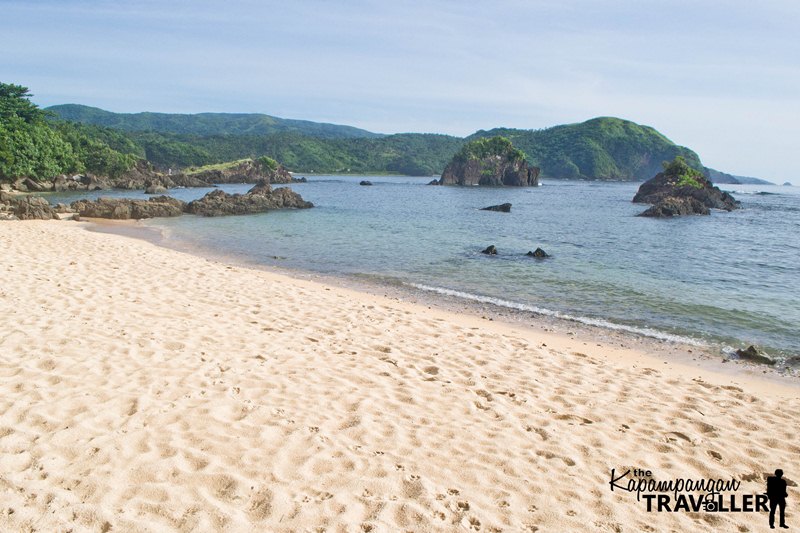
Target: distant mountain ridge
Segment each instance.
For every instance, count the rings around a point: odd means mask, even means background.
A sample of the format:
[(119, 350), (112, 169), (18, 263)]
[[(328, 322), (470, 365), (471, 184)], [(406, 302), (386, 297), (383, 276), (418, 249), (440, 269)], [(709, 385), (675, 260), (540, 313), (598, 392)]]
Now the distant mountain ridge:
[(52, 105), (46, 109), (66, 121), (97, 125), (130, 132), (139, 131), (149, 131), (203, 136), (216, 135), (264, 135), (276, 133), (295, 133), (322, 138), (376, 138), (382, 135), (350, 126), (280, 118), (260, 113), (215, 113), (181, 114), (147, 112), (133, 113), (117, 113), (79, 104)]
[(745, 184), (768, 185), (775, 185), (775, 183), (763, 179), (751, 177), (733, 175), (715, 170), (707, 167), (705, 167), (705, 173), (713, 183), (726, 184)]
[[(539, 130), (500, 128), (479, 131), (465, 138), (446, 135), (414, 133), (384, 135), (349, 126), (279, 118), (263, 114), (219, 113), (181, 114), (155, 113), (115, 113), (79, 104), (65, 104), (46, 108), (57, 117), (68, 122), (79, 123), (116, 149), (144, 157), (161, 168), (181, 168), (263, 156), (274, 158), (293, 171), (304, 173), (395, 173), (413, 175), (441, 174), (450, 158), (467, 142), (475, 139), (500, 135), (507, 138), (528, 157), (531, 164), (541, 168), (541, 177), (547, 179), (571, 179), (645, 181), (662, 170), (661, 163), (682, 156), (690, 166), (706, 173), (714, 183), (769, 183), (755, 178), (742, 178), (704, 167), (698, 155), (690, 149), (676, 144), (652, 127), (613, 117), (599, 117), (580, 123), (561, 125)], [(124, 146), (113, 132), (122, 132), (127, 144), (135, 145), (135, 150)]]

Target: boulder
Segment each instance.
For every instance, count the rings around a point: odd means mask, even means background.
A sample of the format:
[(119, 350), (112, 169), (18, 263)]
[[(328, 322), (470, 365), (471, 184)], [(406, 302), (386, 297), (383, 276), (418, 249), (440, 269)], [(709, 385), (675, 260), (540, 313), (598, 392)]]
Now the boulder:
[(731, 195), (715, 186), (699, 171), (689, 166), (681, 156), (669, 163), (664, 165), (664, 171), (655, 176), (641, 185), (633, 199), (634, 203), (647, 203), (655, 206), (640, 214), (644, 216), (655, 217), (667, 217), (691, 214), (709, 215), (711, 209), (719, 209), (729, 211), (739, 208), (739, 203)]
[(301, 209), (314, 207), (312, 203), (303, 200), (301, 196), (287, 187), (273, 189), (267, 180), (261, 180), (245, 194), (228, 194), (221, 190), (215, 190), (208, 193), (203, 197), (189, 203), (186, 207), (186, 212), (203, 216), (242, 215), (260, 213), (276, 209)]
[(359, 184), (359, 185), (364, 186), (371, 186), (374, 184), (370, 181), (366, 180), (362, 180)]
[(23, 183), (24, 183), (28, 191), (33, 192), (45, 192), (52, 189), (52, 185), (48, 183), (36, 181), (30, 178), (26, 178)]
[(538, 259), (550, 257), (542, 248), (537, 247), (535, 251), (531, 252), (531, 251), (527, 252), (526, 256), (533, 257)]
[(491, 245), (486, 248), (487, 249), (482, 250), (481, 254), (492, 255), (497, 255), (497, 250), (495, 246)]
[(172, 217), (182, 215), (186, 203), (167, 196), (158, 196), (143, 200), (101, 197), (95, 201), (82, 200), (71, 203), (71, 209), (76, 212), (82, 217), (116, 219), (120, 220), (131, 219), (140, 219), (160, 217)]
[(457, 153), (446, 167), (438, 183), (442, 185), (485, 186), (538, 186), (540, 169), (529, 165), (524, 154), (512, 146), (511, 141), (503, 137), (497, 137), (478, 139), (468, 143)]
[(155, 195), (156, 194), (162, 194), (166, 192), (166, 188), (158, 182), (148, 181), (145, 185), (145, 194)]
[(740, 359), (750, 361), (757, 363), (769, 365), (774, 365), (776, 361), (758, 351), (755, 347), (752, 345), (745, 349), (740, 349), (736, 350), (736, 354)]
[(439, 179), (433, 179), (427, 184), (430, 185), (441, 185), (441, 183)]
[(307, 183), (307, 181), (308, 181), (306, 177), (300, 177), (298, 178), (292, 177), (292, 183)]
[(13, 215), (20, 220), (50, 220), (56, 217), (56, 213), (47, 200), (41, 197), (33, 196), (23, 196), (21, 197), (13, 198), (10, 203)]
[(482, 210), (500, 212), (508, 213), (511, 211), (512, 203), (504, 203), (497, 205), (490, 206), (480, 209)]
[(80, 183), (84, 185), (85, 189), (89, 191), (100, 190), (107, 190), (112, 188), (112, 184), (108, 177), (102, 176), (98, 176), (90, 174), (80, 176)]
[(792, 186), (792, 183), (791, 183), (787, 181), (782, 184), (784, 186)]
[(10, 183), (0, 183), (0, 191), (4, 192), (8, 192), (12, 191), (12, 187)]

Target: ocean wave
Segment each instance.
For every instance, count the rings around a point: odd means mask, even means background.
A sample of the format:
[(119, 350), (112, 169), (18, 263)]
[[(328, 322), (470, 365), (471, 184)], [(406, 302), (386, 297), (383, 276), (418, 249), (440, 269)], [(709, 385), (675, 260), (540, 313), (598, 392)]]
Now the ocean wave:
[(415, 283), (406, 284), (417, 289), (442, 295), (464, 299), (476, 302), (490, 304), (519, 311), (524, 311), (598, 327), (619, 331), (623, 331), (661, 340), (705, 347), (704, 343), (690, 337), (664, 332), (650, 328), (619, 324), (605, 320), (568, 314), (535, 306), (493, 297), (478, 295), (451, 289)]

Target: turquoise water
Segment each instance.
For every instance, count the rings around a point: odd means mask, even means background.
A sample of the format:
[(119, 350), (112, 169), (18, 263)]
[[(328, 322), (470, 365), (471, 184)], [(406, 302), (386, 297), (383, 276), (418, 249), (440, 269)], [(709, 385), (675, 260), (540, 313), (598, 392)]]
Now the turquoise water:
[[(660, 338), (685, 337), (699, 342), (736, 347), (752, 343), (780, 356), (800, 354), (800, 190), (795, 187), (726, 185), (742, 203), (743, 209), (730, 213), (716, 212), (709, 216), (660, 220), (636, 217), (645, 207), (630, 202), (639, 184), (568, 181), (549, 181), (539, 188), (513, 189), (432, 187), (425, 185), (431, 178), (367, 177), (375, 186), (359, 187), (362, 176), (317, 176), (291, 187), (317, 206), (310, 210), (274, 212), (247, 217), (201, 218), (191, 216), (147, 222), (165, 230), (168, 239), (266, 265), (368, 279), (526, 311), (569, 317), (585, 322), (635, 331)], [(171, 195), (187, 200), (203, 195), (207, 189), (170, 190)], [(481, 207), (506, 202), (514, 204), (510, 214), (480, 211)], [(539, 261), (523, 254), (540, 246), (553, 256)], [(498, 247), (499, 256), (486, 256), (478, 252), (492, 243)], [(222, 186), (232, 192), (246, 192), (248, 185)], [(138, 193), (113, 192), (115, 196), (142, 196)], [(51, 202), (67, 199), (50, 195)]]

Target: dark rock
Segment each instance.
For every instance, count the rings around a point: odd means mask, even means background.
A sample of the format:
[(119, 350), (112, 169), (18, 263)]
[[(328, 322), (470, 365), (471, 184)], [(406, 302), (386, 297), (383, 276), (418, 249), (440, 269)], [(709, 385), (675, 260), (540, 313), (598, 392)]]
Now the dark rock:
[(44, 182), (39, 182), (34, 180), (30, 178), (26, 178), (23, 183), (24, 183), (28, 191), (33, 192), (44, 192), (50, 189), (50, 187), (47, 187)]
[(481, 186), (538, 186), (538, 180), (540, 169), (529, 165), (523, 153), (513, 147), (510, 141), (502, 136), (485, 139), (477, 139), (466, 144), (454, 157), (446, 167), (440, 179), (437, 184), (444, 185)]
[(82, 200), (71, 203), (71, 209), (83, 217), (115, 219), (140, 219), (160, 217), (172, 217), (182, 215), (186, 203), (167, 196), (158, 196), (145, 200), (140, 200), (102, 197), (94, 201)]
[(371, 186), (374, 184), (370, 181), (366, 180), (362, 180), (359, 184), (359, 185), (364, 186)]
[(295, 208), (300, 209), (313, 207), (313, 203), (304, 201), (301, 196), (287, 187), (273, 189), (266, 180), (262, 180), (245, 194), (228, 194), (221, 190), (211, 191), (202, 198), (189, 203), (186, 207), (186, 212), (203, 216), (243, 215), (265, 212), (270, 210)]
[(54, 210), (47, 200), (41, 197), (33, 196), (23, 196), (21, 197), (13, 198), (10, 203), (13, 215), (20, 220), (50, 220), (57, 217)]
[(434, 179), (427, 184), (429, 185), (441, 185), (441, 181), (438, 179)]
[(150, 194), (152, 195), (157, 194), (161, 194), (166, 192), (166, 188), (158, 182), (148, 181), (145, 185), (145, 194)]
[(99, 176), (88, 174), (80, 177), (80, 182), (85, 186), (86, 190), (90, 191), (99, 190), (107, 190), (112, 188), (112, 184), (108, 177), (103, 176)]
[(719, 209), (729, 211), (739, 208), (739, 203), (731, 195), (715, 186), (700, 172), (688, 166), (682, 158), (678, 157), (672, 162), (665, 165), (665, 170), (641, 185), (632, 202), (653, 204), (654, 207), (643, 212), (641, 216), (658, 217), (667, 217), (691, 214), (709, 215), (711, 209)]
[(512, 203), (502, 203), (504, 204), (495, 205), (483, 208), (481, 210), (500, 212), (508, 213), (511, 211)]
[(490, 245), (480, 253), (490, 255), (497, 255), (497, 250), (495, 246), (494, 245)]
[(742, 349), (736, 350), (736, 354), (740, 359), (768, 365), (775, 365), (775, 360), (759, 352), (755, 347), (751, 345), (746, 349)]
[(787, 181), (782, 184), (784, 186), (792, 186), (792, 183), (791, 183)]
[(696, 199), (691, 197), (677, 197), (671, 196), (662, 199), (654, 205), (638, 215), (644, 217), (656, 217), (660, 218), (678, 216), (699, 214), (700, 215), (706, 215), (710, 214), (710, 209)]
[(307, 183), (307, 181), (308, 181), (306, 177), (300, 177), (298, 178), (292, 177), (292, 183)]
[(528, 256), (536, 258), (544, 258), (551, 257), (542, 249), (537, 247), (535, 251), (531, 252), (531, 251), (527, 252), (526, 256)]

